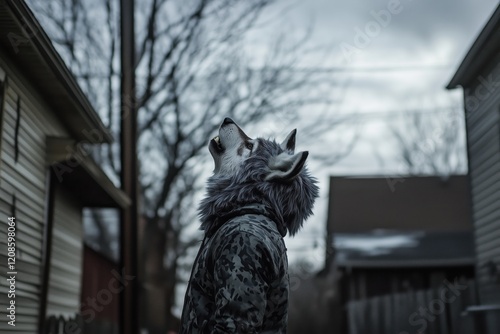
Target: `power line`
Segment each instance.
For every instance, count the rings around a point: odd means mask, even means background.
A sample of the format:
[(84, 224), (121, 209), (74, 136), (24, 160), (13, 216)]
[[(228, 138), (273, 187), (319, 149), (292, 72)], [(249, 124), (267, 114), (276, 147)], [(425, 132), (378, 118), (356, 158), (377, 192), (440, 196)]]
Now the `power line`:
[(454, 65), (448, 64), (442, 65), (406, 65), (396, 66), (392, 65), (388, 66), (358, 66), (360, 67), (352, 66), (326, 67), (307, 67), (291, 68), (290, 71), (303, 72), (309, 72), (307, 73), (316, 72), (330, 73), (333, 72), (385, 72), (408, 71), (419, 71), (423, 70), (427, 71), (438, 70), (446, 70), (450, 69)]
[[(257, 72), (263, 71), (286, 70), (299, 73), (301, 72), (312, 73), (338, 73), (342, 72), (347, 73), (386, 72), (424, 71), (443, 70), (447, 70), (453, 67), (453, 65), (449, 64), (447, 65), (409, 65), (395, 66), (391, 65), (385, 66), (350, 66), (316, 67), (302, 67), (292, 68), (294, 67), (287, 68), (268, 66), (267, 67), (254, 69), (250, 68), (248, 69)], [(99, 73), (83, 73), (75, 75), (78, 78), (102, 79), (109, 77), (109, 74)], [(136, 73), (136, 77), (147, 78), (147, 74)], [(121, 73), (113, 73), (111, 76), (119, 77)]]
[(337, 118), (341, 121), (350, 122), (360, 122), (372, 120), (388, 119), (392, 120), (396, 120), (400, 117), (419, 115), (434, 115), (442, 113), (449, 113), (458, 108), (455, 106), (450, 106), (446, 107), (441, 107), (422, 109), (415, 110), (411, 111), (389, 110), (380, 110), (366, 111), (360, 112), (354, 111), (350, 112), (342, 111), (342, 114), (332, 116), (333, 118)]
[(408, 111), (388, 110), (384, 111), (369, 111), (357, 112), (353, 113), (353, 117), (367, 117), (390, 116), (406, 116), (418, 114), (432, 114), (448, 112), (457, 108), (456, 106), (449, 106), (445, 107), (424, 108), (416, 110)]

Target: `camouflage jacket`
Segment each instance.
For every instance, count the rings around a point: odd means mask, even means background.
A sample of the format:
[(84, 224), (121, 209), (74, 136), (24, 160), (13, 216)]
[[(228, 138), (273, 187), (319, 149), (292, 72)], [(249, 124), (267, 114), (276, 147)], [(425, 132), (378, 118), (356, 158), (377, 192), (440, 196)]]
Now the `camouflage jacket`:
[(287, 255), (283, 237), (286, 233), (278, 219), (269, 219), (269, 212), (261, 205), (251, 205), (234, 211), (218, 220), (205, 233), (205, 237), (193, 266), (190, 281), (186, 293), (181, 321), (181, 334), (256, 333), (286, 333), (289, 288)]

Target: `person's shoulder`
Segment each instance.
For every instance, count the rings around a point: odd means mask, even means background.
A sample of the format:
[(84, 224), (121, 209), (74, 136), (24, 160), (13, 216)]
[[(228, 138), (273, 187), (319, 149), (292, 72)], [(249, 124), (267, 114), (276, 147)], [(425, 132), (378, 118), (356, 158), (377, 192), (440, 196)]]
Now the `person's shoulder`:
[(246, 234), (251, 235), (257, 237), (258, 239), (275, 238), (279, 238), (280, 235), (276, 227), (276, 223), (269, 218), (263, 215), (253, 214), (248, 214), (239, 216), (232, 219), (225, 223), (220, 229), (221, 235), (229, 236), (227, 235)]

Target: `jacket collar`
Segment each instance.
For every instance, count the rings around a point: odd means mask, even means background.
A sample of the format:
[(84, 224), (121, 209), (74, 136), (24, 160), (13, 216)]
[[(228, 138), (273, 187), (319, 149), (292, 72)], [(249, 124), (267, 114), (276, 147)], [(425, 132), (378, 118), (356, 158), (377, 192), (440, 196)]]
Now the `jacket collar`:
[(208, 225), (205, 232), (207, 237), (211, 237), (222, 225), (233, 218), (250, 214), (262, 215), (267, 217), (275, 223), (278, 230), (282, 237), (286, 236), (287, 231), (285, 225), (281, 216), (276, 215), (273, 211), (263, 204), (254, 203), (245, 206), (234, 209), (228, 212), (221, 213), (221, 214), (216, 216), (210, 224), (206, 224)]

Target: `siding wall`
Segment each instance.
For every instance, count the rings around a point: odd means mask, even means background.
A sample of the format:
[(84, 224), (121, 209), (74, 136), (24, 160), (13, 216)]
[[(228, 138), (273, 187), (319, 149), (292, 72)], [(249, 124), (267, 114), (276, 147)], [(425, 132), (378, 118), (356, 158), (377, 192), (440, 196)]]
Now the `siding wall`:
[[(500, 266), (500, 88), (498, 84), (500, 80), (500, 56), (481, 74), (482, 82), (477, 80), (471, 86), (465, 89), (465, 100), (467, 120), (467, 129), (469, 160), (469, 170), (470, 176), (477, 259), (476, 270), (481, 303), (500, 303), (500, 284), (491, 277), (486, 264), (491, 261)], [(497, 85), (484, 85), (485, 79)]]
[(72, 198), (71, 193), (67, 190), (59, 187), (56, 191), (52, 243), (52, 253), (47, 306), (47, 316), (54, 315), (58, 316), (61, 315), (67, 319), (72, 317), (80, 310), (81, 279), (82, 271), (83, 245), (83, 228), (82, 223), (81, 206)]
[[(2, 297), (0, 304), (0, 332), (36, 333), (39, 310), (39, 297), (41, 281), (42, 249), (45, 223), (46, 181), (47, 169), (45, 139), (47, 135), (56, 136), (68, 136), (63, 126), (26, 79), (18, 72), (16, 68), (0, 51), (0, 68), (5, 72), (8, 79), (4, 111), (1, 124), (0, 183), (0, 267), (2, 278), (6, 270), (6, 243), (7, 217), (16, 216), (16, 245), (17, 249), (16, 266), (17, 271), (16, 288), (16, 327), (7, 326), (4, 304), (6, 299)], [(5, 279), (0, 279), (0, 289), (5, 292), (6, 284)], [(20, 115), (17, 109), (18, 99), (20, 103)], [(18, 157), (16, 162), (16, 144), (18, 149)], [(16, 142), (16, 122), (17, 124), (17, 145)]]

